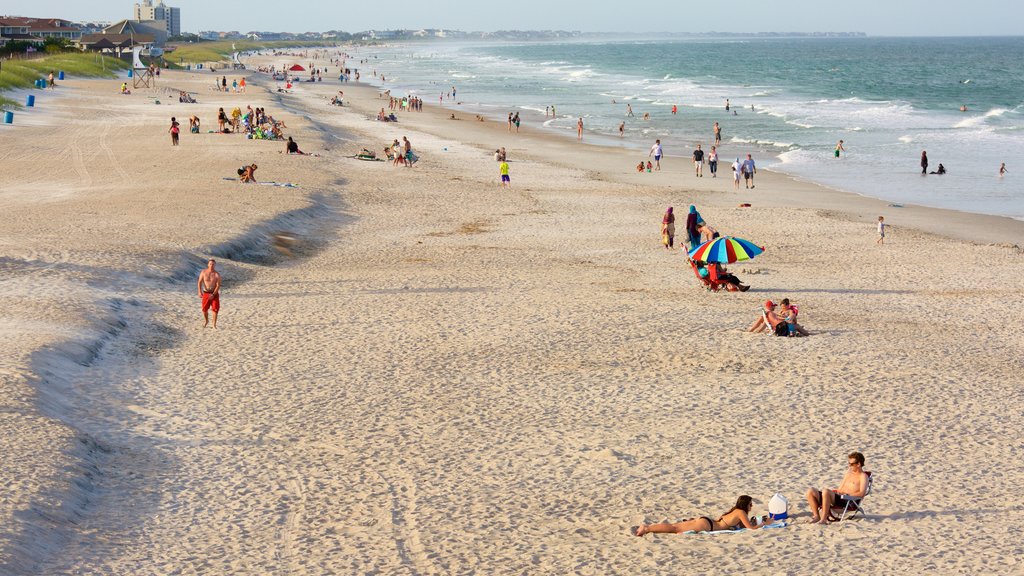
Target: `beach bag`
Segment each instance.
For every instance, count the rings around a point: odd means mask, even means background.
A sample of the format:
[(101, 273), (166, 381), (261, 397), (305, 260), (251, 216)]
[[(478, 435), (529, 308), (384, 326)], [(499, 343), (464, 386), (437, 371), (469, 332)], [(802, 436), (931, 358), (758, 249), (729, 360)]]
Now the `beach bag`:
[(788, 499), (780, 493), (777, 493), (772, 496), (768, 503), (769, 518), (774, 521), (784, 520), (784, 519), (788, 518)]
[(663, 233), (662, 236), (662, 244), (666, 247), (670, 246), (669, 245), (669, 240), (670, 238), (668, 233)]

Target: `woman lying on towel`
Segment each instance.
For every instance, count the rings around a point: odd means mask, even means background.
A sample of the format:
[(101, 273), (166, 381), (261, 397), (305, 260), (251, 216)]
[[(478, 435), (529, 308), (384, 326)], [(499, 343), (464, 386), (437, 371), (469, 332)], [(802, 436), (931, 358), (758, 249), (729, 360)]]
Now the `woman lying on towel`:
[(640, 525), (635, 532), (635, 536), (643, 536), (649, 533), (671, 533), (676, 534), (689, 532), (733, 530), (738, 528), (757, 529), (764, 526), (754, 522), (748, 515), (752, 508), (752, 498), (747, 495), (742, 495), (736, 500), (736, 505), (721, 516), (717, 520), (713, 520), (709, 517), (704, 516), (675, 523), (664, 523), (645, 525)]

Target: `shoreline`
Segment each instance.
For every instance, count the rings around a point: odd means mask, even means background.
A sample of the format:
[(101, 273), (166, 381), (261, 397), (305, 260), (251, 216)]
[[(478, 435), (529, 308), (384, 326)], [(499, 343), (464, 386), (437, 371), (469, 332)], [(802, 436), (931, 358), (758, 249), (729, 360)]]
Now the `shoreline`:
[[(755, 181), (760, 183), (763, 174), (770, 184), (761, 188), (758, 194), (744, 194), (743, 190), (732, 193), (731, 185), (718, 187), (713, 190), (730, 194), (744, 202), (758, 203), (773, 207), (789, 206), (802, 209), (837, 211), (850, 220), (874, 223), (878, 215), (885, 215), (893, 227), (906, 227), (936, 235), (978, 244), (999, 244), (1019, 247), (1024, 234), (1024, 221), (1009, 217), (966, 212), (952, 209), (936, 208), (907, 203), (895, 208), (892, 202), (829, 186), (768, 169), (759, 169)], [(545, 150), (566, 151), (568, 145), (576, 146), (573, 137), (556, 131), (523, 125), (519, 136), (512, 135), (509, 141), (526, 140), (529, 144), (547, 143)], [(632, 184), (638, 182), (624, 158), (630, 151), (624, 146), (618, 147), (589, 143), (585, 136), (584, 143), (587, 149), (611, 151), (601, 157), (628, 168), (596, 170), (605, 178)], [(665, 158), (673, 160), (671, 169), (662, 172), (686, 178), (682, 186), (695, 186), (708, 180), (708, 170), (705, 164), (705, 179), (694, 178), (690, 173), (692, 164), (689, 157), (667, 154)], [(455, 112), (465, 122), (479, 124), (470, 117), (457, 106), (439, 107), (425, 98), (423, 112), (405, 112), (399, 116), (400, 122), (405, 117), (433, 116), (433, 120)], [(498, 141), (504, 128), (503, 119), (485, 121), (489, 132), (473, 131), (478, 140), (484, 133)], [(340, 85), (346, 89), (346, 103), (348, 89), (367, 90), (363, 98), (383, 91), (380, 87), (366, 83)], [(718, 181), (732, 182), (730, 164), (720, 160)], [(435, 120), (427, 129), (436, 135), (442, 131)], [(542, 160), (569, 166), (556, 155)], [(637, 149), (637, 156), (646, 158), (645, 149)], [(531, 158), (540, 159), (544, 154), (527, 153)], [(656, 183), (661, 186), (671, 185), (662, 179)], [(695, 190), (710, 191), (705, 184)], [(768, 197), (759, 196), (767, 191)]]
[[(799, 136), (798, 132), (786, 133), (777, 127), (763, 126), (761, 121), (754, 121), (755, 126), (745, 126), (749, 121), (740, 121), (742, 137), (734, 135), (722, 143), (728, 149), (741, 149), (743, 155), (749, 152), (754, 154), (755, 158), (781, 158), (786, 160), (773, 161), (769, 169), (792, 178), (890, 203), (920, 206), (990, 216), (1003, 216), (1024, 222), (1024, 214), (1019, 195), (1015, 194), (1011, 179), (1005, 185), (1001, 178), (995, 178), (995, 170), (1000, 164), (995, 161), (992, 171), (979, 171), (980, 156), (971, 156), (970, 166), (962, 166), (960, 170), (954, 169), (953, 178), (925, 182), (914, 177), (917, 171), (914, 167), (917, 161), (914, 155), (900, 157), (910, 163), (877, 162), (881, 143), (880, 136), (891, 136), (895, 142), (897, 133), (899, 142), (909, 142), (915, 139), (920, 140), (922, 148), (930, 148), (929, 143), (937, 148), (949, 138), (956, 139), (955, 135), (943, 133), (938, 141), (931, 141), (926, 137), (916, 133), (921, 131), (910, 127), (898, 132), (862, 136), (862, 148), (860, 152), (854, 147), (853, 156), (845, 157), (842, 162), (829, 163), (823, 158), (817, 158), (822, 151), (820, 135), (825, 129), (819, 126), (807, 126), (797, 123), (801, 128), (818, 128), (812, 143)], [(523, 104), (522, 100), (528, 100), (524, 105), (499, 106), (485, 101), (475, 102), (471, 105), (488, 114), (511, 110), (527, 113), (537, 110), (537, 102), (548, 97), (548, 90), (557, 90), (551, 94), (560, 94), (547, 76), (537, 81), (543, 83), (544, 91), (530, 90), (521, 99), (499, 91), (495, 86), (496, 79), (490, 77), (490, 68), (475, 66), (473, 59), (468, 57), (463, 63), (459, 56), (449, 58), (444, 50), (440, 57), (449, 67), (453, 67), (468, 75), (480, 75), (482, 94), (471, 94), (475, 85), (460, 86), (460, 95), (467, 94), (469, 100), (479, 100), (485, 96), (497, 101)], [(704, 137), (703, 126), (695, 127), (694, 120), (668, 121), (666, 112), (646, 129), (646, 123), (631, 123), (627, 129), (627, 139), (633, 137), (638, 138), (637, 147), (642, 150), (660, 133), (668, 151), (673, 146), (690, 141), (703, 143), (706, 152), (712, 142)], [(413, 93), (423, 96), (428, 104), (437, 104), (437, 93), (430, 94), (432, 90), (440, 90), (439, 83), (427, 82), (433, 78), (428, 77), (422, 65), (403, 66), (393, 61), (408, 52), (428, 59), (432, 57), (427, 50), (409, 48), (408, 50), (385, 50), (380, 54), (387, 64), (370, 61), (378, 72), (391, 72), (388, 76), (390, 82), (395, 76), (398, 84)], [(615, 147), (614, 127), (619, 121), (613, 112), (619, 110), (594, 95), (602, 85), (582, 84), (587, 90), (578, 94), (572, 84), (566, 89), (578, 100), (584, 98), (584, 92), (590, 100), (580, 112), (590, 111), (597, 118), (606, 142)], [(647, 107), (657, 109), (662, 108), (672, 101), (671, 97), (660, 96), (661, 92), (656, 90), (649, 95), (640, 88), (640, 95), (631, 96), (619, 101), (620, 105), (635, 97), (641, 102), (647, 102), (647, 97), (656, 100)], [(593, 65), (598, 76), (609, 76), (614, 84), (615, 75), (592, 63), (571, 58), (575, 63), (559, 62), (572, 71), (582, 67), (588, 72)], [(575, 117), (570, 120), (564, 114), (558, 118), (559, 128), (553, 131), (571, 138), (575, 136)], [(704, 111), (692, 118), (709, 118), (710, 108), (706, 99), (694, 104), (694, 110)], [(763, 112), (759, 107), (757, 118), (769, 118), (783, 113), (771, 110), (771, 103)], [(485, 52), (492, 57), (508, 57), (514, 61), (520, 51), (510, 50), (507, 55), (503, 52)], [(836, 138), (846, 137), (850, 143), (856, 140), (853, 132), (842, 133), (838, 127)], [(942, 148), (946, 159), (940, 158), (948, 164), (956, 163), (948, 149)], [(767, 134), (762, 137), (766, 140), (778, 140), (784, 143), (775, 146), (773, 142), (763, 143), (758, 140), (758, 134)], [(938, 118), (936, 127), (948, 127), (946, 118)], [(651, 133), (650, 140), (646, 142), (644, 137), (636, 132), (639, 127), (643, 133)], [(379, 86), (379, 79), (367, 76), (363, 79)], [(997, 154), (1005, 154), (1012, 157), (1015, 153), (1015, 147)], [(988, 115), (983, 117), (976, 113), (969, 118), (984, 120)], [(360, 50), (360, 54), (374, 54), (372, 50)], [(973, 190), (976, 194), (958, 193), (957, 191)], [(711, 119), (707, 119), (707, 129), (710, 136)], [(619, 91), (609, 88), (610, 92), (623, 96)], [(659, 75), (653, 75), (651, 82), (657, 82)], [(957, 117), (947, 121), (955, 122), (964, 118)], [(800, 142), (799, 147), (785, 142)], [(395, 70), (383, 70), (388, 66), (394, 66)], [(543, 102), (539, 107), (542, 116), (544, 106)], [(828, 156), (831, 161), (831, 147), (828, 147)], [(566, 124), (573, 124), (572, 129), (568, 131)], [(636, 78), (630, 76), (627, 80), (635, 82)], [(413, 82), (421, 82), (425, 85), (416, 86)], [(613, 96), (602, 91), (601, 96)], [(967, 158), (960, 158), (961, 163), (967, 162)], [(843, 129), (857, 131), (862, 128)], [(728, 129), (728, 119), (723, 124)], [(865, 164), (870, 159), (876, 163)], [(403, 73), (414, 80), (407, 80)], [(893, 104), (887, 100), (881, 104)], [(681, 113), (680, 118), (690, 115)], [(768, 162), (759, 162), (763, 167)], [(1006, 110), (993, 108), (997, 112)], [(914, 154), (921, 153), (919, 147)], [(365, 70), (370, 71), (370, 63)], [(738, 143), (733, 138), (741, 138)]]

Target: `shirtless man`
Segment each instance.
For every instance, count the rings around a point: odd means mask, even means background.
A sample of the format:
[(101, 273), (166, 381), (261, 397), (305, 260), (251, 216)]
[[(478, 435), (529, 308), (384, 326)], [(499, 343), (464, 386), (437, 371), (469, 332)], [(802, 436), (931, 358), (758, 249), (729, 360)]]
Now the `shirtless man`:
[(830, 524), (831, 507), (841, 502), (839, 495), (846, 495), (861, 498), (866, 494), (868, 483), (868, 475), (863, 471), (864, 459), (863, 453), (853, 452), (848, 455), (848, 463), (849, 469), (845, 475), (839, 487), (835, 489), (825, 488), (821, 491), (812, 488), (807, 491), (807, 500), (812, 512), (812, 523)]
[(212, 309), (212, 328), (217, 329), (217, 318), (220, 306), (219, 299), (219, 292), (221, 285), (221, 276), (215, 269), (215, 260), (211, 258), (208, 262), (208, 267), (201, 272), (198, 279), (197, 286), (198, 293), (202, 301), (202, 310), (204, 317), (204, 329), (210, 322), (209, 313)]

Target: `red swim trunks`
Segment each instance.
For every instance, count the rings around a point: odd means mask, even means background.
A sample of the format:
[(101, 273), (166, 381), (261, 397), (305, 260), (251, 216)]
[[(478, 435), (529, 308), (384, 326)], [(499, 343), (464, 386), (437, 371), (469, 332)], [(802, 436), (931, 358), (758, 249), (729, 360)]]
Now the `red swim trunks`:
[(204, 313), (212, 309), (213, 313), (219, 313), (220, 306), (219, 297), (219, 293), (215, 294), (211, 293), (202, 293), (202, 310)]

